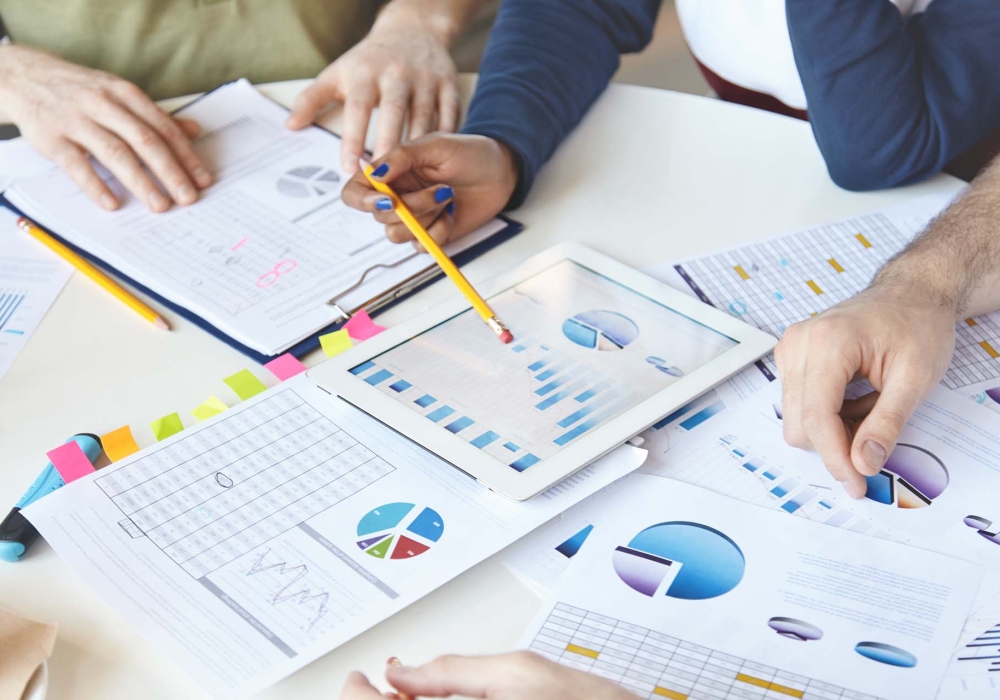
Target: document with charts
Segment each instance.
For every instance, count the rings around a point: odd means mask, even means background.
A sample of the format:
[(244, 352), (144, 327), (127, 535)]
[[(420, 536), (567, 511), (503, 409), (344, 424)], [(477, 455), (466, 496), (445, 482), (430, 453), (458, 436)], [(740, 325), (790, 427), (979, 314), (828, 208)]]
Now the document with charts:
[[(191, 311), (242, 344), (264, 355), (276, 355), (340, 318), (337, 309), (326, 302), (356, 286), (366, 270), (373, 268), (362, 285), (338, 302), (347, 311), (398, 286), (431, 266), (430, 256), (415, 254), (411, 246), (391, 244), (371, 216), (348, 208), (339, 198), (347, 178), (340, 170), (339, 138), (315, 126), (295, 133), (284, 128), (287, 111), (242, 81), (221, 87), (179, 113), (200, 123), (204, 133), (194, 143), (216, 180), (196, 204), (153, 215), (104, 170), (101, 174), (125, 204), (118, 212), (106, 212), (94, 204), (57, 168), (16, 183), (5, 196), (27, 215), (153, 291)], [(507, 226), (497, 219), (448, 250), (453, 253), (472, 246)]]
[(595, 528), (524, 639), (523, 645), (553, 661), (616, 681), (641, 698), (708, 698), (730, 700), (749, 698), (848, 700), (905, 700), (932, 697), (944, 674), (983, 573), (980, 565), (806, 521), (791, 529), (782, 515), (688, 485), (637, 473), (607, 497), (594, 500), (588, 514)]
[[(651, 275), (697, 295), (701, 299), (779, 337), (789, 325), (810, 318), (864, 289), (881, 266), (919, 233), (950, 201), (953, 195), (933, 195), (882, 210), (674, 264), (659, 265), (644, 269)], [(952, 363), (942, 383), (946, 388), (980, 392), (986, 387), (1000, 385), (1000, 311), (958, 322), (956, 350)]]
[(213, 418), (63, 488), (24, 511), (57, 552), (125, 619), (217, 698), (245, 697), (271, 684), (363, 632), (638, 466), (645, 452), (626, 445), (529, 503), (508, 501), (309, 381), (303, 374)]

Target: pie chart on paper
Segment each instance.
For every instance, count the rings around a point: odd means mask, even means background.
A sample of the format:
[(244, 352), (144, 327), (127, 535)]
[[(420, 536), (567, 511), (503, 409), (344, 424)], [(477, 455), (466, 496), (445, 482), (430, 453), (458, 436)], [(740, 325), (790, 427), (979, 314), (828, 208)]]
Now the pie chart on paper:
[(357, 527), (357, 546), (370, 556), (380, 559), (409, 559), (427, 552), (438, 542), (444, 531), (444, 520), (434, 509), (405, 502), (398, 502), (384, 505), (374, 509), (362, 517)]
[(322, 197), (335, 192), (339, 190), (340, 176), (337, 172), (317, 165), (295, 167), (279, 177), (276, 183), (277, 190), (285, 196), (300, 199), (314, 197)]
[(867, 485), (866, 498), (887, 505), (891, 505), (903, 509), (917, 509), (927, 507), (944, 492), (949, 482), (949, 474), (941, 460), (931, 452), (915, 445), (899, 443), (890, 455), (880, 473), (871, 477), (866, 477)]

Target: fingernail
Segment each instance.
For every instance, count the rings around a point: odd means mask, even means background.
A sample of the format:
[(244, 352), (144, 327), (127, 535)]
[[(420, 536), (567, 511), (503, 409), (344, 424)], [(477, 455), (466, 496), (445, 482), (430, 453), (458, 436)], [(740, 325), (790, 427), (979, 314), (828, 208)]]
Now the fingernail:
[(197, 196), (194, 188), (190, 185), (185, 184), (178, 188), (177, 195), (179, 203), (188, 204), (192, 203), (196, 200)]
[(156, 211), (161, 211), (167, 209), (169, 206), (169, 202), (163, 194), (158, 191), (154, 191), (149, 197), (148, 202), (151, 208)]
[(388, 211), (393, 209), (393, 205), (392, 200), (386, 197), (382, 197), (376, 201), (376, 209), (383, 211)]
[(389, 167), (387, 163), (383, 163), (375, 168), (371, 174), (373, 177), (380, 178), (385, 176), (389, 172)]
[(864, 443), (863, 451), (865, 460), (872, 469), (880, 470), (884, 465), (886, 457), (886, 452), (885, 448), (874, 440), (869, 440)]
[(198, 185), (203, 188), (208, 186), (211, 184), (212, 180), (210, 173), (203, 168), (198, 168), (194, 170), (193, 175)]
[(437, 203), (443, 203), (453, 198), (454, 192), (450, 186), (443, 186), (436, 190), (434, 194), (434, 198)]
[(455, 202), (450, 202), (445, 209), (448, 216), (453, 216), (455, 212), (456, 206)]
[(117, 209), (117, 201), (112, 195), (108, 194), (103, 194), (100, 198), (100, 202), (101, 206), (110, 211)]

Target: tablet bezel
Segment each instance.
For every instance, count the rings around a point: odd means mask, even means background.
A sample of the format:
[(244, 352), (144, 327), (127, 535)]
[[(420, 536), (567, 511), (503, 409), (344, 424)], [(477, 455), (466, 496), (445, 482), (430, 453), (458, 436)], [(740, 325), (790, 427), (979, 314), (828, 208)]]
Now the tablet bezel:
[(521, 473), (490, 456), (351, 373), (350, 369), (378, 356), (471, 308), (467, 300), (457, 295), (430, 308), (308, 371), (309, 378), (513, 501), (523, 501), (537, 495), (653, 425), (662, 418), (722, 382), (772, 350), (777, 340), (768, 334), (613, 259), (577, 243), (567, 242), (544, 251), (523, 263), (476, 286), (485, 299), (491, 297), (563, 261), (570, 260), (738, 342), (736, 346), (560, 450), (555, 456), (540, 461)]

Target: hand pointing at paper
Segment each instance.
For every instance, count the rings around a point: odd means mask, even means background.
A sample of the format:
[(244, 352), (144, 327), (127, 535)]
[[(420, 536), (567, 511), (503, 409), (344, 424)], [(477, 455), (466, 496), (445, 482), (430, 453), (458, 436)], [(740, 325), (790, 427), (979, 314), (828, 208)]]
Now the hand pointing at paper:
[[(974, 186), (898, 256), (885, 265), (865, 291), (818, 316), (789, 328), (774, 352), (783, 386), (784, 434), (790, 445), (817, 451), (831, 473), (854, 499), (866, 495), (865, 477), (877, 474), (893, 450), (908, 419), (947, 371), (955, 345), (955, 322), (1000, 308), (1000, 186), (1000, 159), (975, 181)], [(845, 388), (857, 374), (867, 379), (878, 393), (853, 401), (844, 401)]]

